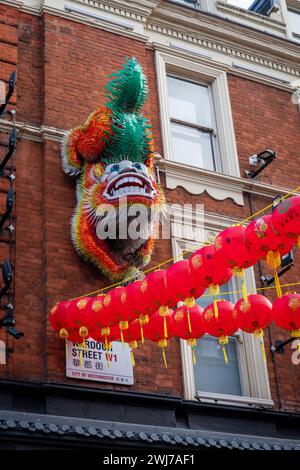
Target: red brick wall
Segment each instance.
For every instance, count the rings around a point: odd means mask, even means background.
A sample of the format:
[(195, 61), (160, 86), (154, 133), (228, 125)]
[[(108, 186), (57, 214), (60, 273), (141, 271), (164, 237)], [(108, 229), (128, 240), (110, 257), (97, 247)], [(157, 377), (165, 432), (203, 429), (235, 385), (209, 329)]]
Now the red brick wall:
[[(61, 167), (59, 142), (49, 141), (42, 143), (22, 140), (18, 146), (16, 192), (16, 316), (18, 328), (24, 331), (25, 337), (14, 344), (14, 351), (10, 356), (6, 368), (0, 365), (0, 376), (26, 380), (58, 382), (66, 382), (81, 386), (85, 383), (65, 378), (64, 355), (63, 345), (47, 322), (49, 309), (56, 301), (89, 292), (107, 285), (107, 281), (93, 267), (82, 260), (73, 249), (70, 238), (70, 219), (75, 205), (75, 182), (63, 173)], [(133, 54), (139, 59), (149, 80), (150, 97), (145, 108), (145, 114), (152, 119), (157, 152), (162, 152), (153, 51), (146, 50), (145, 43), (45, 14), (42, 18), (21, 13), (18, 17), (18, 120), (38, 126), (45, 125), (66, 129), (80, 124), (103, 98), (102, 94), (107, 75), (120, 67), (125, 57)], [(264, 181), (280, 186), (292, 187), (297, 185), (296, 162), (299, 158), (299, 114), (288, 93), (230, 75), (229, 84), (241, 170), (248, 168), (247, 157), (258, 150), (270, 147), (278, 151), (278, 159), (264, 174)], [(183, 395), (181, 364), (178, 340), (173, 340), (167, 353), (169, 368), (164, 370), (159, 349), (148, 342), (136, 352), (135, 384), (132, 390), (168, 394)], [(268, 366), (273, 397), (278, 407), (295, 408), (298, 402), (296, 385), (299, 380), (300, 368), (291, 364), (289, 349), (285, 355), (276, 357), (276, 387), (274, 366), (268, 352)], [(204, 203), (207, 211), (243, 219), (250, 214), (246, 195), (244, 208), (237, 205), (231, 200), (216, 201), (206, 194), (199, 196), (191, 195), (181, 188), (166, 193), (169, 202)], [(171, 241), (158, 241), (151, 266), (171, 257)], [(254, 197), (253, 204), (256, 210), (268, 203), (264, 198)], [(299, 269), (295, 268), (284, 280), (291, 281), (298, 279)], [(272, 342), (278, 336), (285, 338), (284, 332), (272, 328)], [(112, 385), (86, 383), (87, 386), (108, 387)], [(283, 173), (288, 164), (289, 168), (287, 175)], [(269, 346), (267, 333), (266, 345), (267, 353)], [(278, 402), (277, 387), (282, 402)], [(0, 5), (0, 15), (5, 9)]]

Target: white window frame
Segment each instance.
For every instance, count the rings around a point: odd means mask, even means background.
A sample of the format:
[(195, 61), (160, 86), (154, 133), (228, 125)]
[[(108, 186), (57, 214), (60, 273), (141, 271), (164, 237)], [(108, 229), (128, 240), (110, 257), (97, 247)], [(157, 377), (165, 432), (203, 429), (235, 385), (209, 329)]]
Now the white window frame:
[[(238, 396), (197, 391), (195, 387), (194, 367), (191, 349), (184, 340), (180, 340), (181, 356), (183, 375), (184, 395), (186, 400), (193, 400), (197, 398), (202, 401), (226, 403), (232, 403), (242, 406), (260, 406), (273, 407), (274, 403), (271, 396), (267, 366), (262, 358), (262, 354), (259, 342), (253, 335), (245, 333), (239, 330), (237, 334), (243, 345), (238, 350), (242, 383), (242, 388), (247, 396)], [(200, 247), (204, 235), (205, 241), (233, 223), (233, 221), (223, 217), (221, 218), (212, 214), (204, 213), (203, 225), (195, 227), (192, 214), (189, 222), (185, 214), (184, 222), (185, 226), (183, 231), (180, 217), (174, 217), (171, 225), (172, 229), (172, 241), (173, 255), (176, 261), (182, 257), (182, 251)], [(248, 293), (256, 293), (256, 285), (253, 267), (246, 270), (245, 280)], [(195, 235), (194, 240), (184, 238), (183, 235), (188, 233)], [(201, 221), (201, 217), (196, 217), (196, 221)]]
[(156, 66), (161, 123), (164, 157), (167, 160), (172, 161), (172, 142), (168, 101), (167, 75), (171, 73), (188, 80), (194, 80), (198, 82), (210, 85), (212, 90), (217, 130), (218, 145), (220, 150), (220, 157), (223, 174), (240, 177), (240, 173), (231, 108), (227, 80), (226, 72), (206, 65), (200, 59), (195, 61), (168, 54), (160, 51), (156, 51)]
[[(212, 155), (213, 163), (217, 170), (209, 170), (218, 173), (222, 173), (222, 163), (220, 155), (219, 144), (217, 136), (217, 125), (214, 104), (214, 99), (212, 91), (211, 86), (205, 82), (201, 82), (186, 78), (186, 77), (179, 76), (173, 73), (167, 73), (167, 78), (171, 77), (176, 79), (182, 81), (207, 88), (212, 122), (211, 123), (211, 128), (212, 132), (211, 136), (212, 140), (211, 141)], [(184, 125), (188, 128), (193, 128), (193, 124), (200, 124), (198, 123), (194, 123), (187, 120), (183, 120)], [(170, 121), (169, 125), (171, 126), (172, 122), (176, 124), (176, 118), (170, 116)], [(184, 163), (173, 160), (180, 164), (184, 164)], [(200, 167), (194, 167), (198, 169), (202, 167)], [(171, 127), (170, 130), (171, 133)], [(172, 144), (173, 147), (173, 141)]]

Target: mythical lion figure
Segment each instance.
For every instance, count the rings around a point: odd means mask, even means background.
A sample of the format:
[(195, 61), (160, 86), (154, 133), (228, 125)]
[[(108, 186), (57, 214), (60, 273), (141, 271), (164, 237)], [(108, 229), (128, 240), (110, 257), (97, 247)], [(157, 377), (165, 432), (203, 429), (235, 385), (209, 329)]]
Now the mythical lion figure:
[[(130, 58), (120, 71), (111, 75), (105, 89), (106, 102), (92, 113), (83, 125), (68, 132), (62, 145), (62, 162), (64, 171), (69, 175), (77, 177), (77, 203), (71, 226), (72, 241), (78, 253), (94, 264), (110, 279), (115, 281), (134, 276), (143, 267), (149, 263), (154, 247), (155, 232), (160, 214), (164, 205), (164, 193), (155, 180), (153, 160), (153, 143), (150, 122), (142, 116), (140, 111), (147, 98), (147, 82), (141, 67), (135, 58)], [(129, 215), (133, 205), (140, 207), (143, 214), (139, 220), (140, 229), (139, 236), (124, 235), (124, 227), (135, 219), (134, 211)], [(106, 228), (107, 237), (99, 236), (104, 233)]]

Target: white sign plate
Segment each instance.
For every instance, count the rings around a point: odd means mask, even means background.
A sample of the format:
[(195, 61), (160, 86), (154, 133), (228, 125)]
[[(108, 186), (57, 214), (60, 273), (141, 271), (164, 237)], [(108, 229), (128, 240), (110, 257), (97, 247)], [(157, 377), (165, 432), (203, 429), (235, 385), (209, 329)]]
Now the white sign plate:
[[(106, 358), (106, 354), (105, 345), (90, 338), (86, 342), (86, 350), (79, 348), (77, 343), (66, 341), (66, 376), (71, 378), (103, 382), (126, 385), (133, 385), (134, 381), (133, 372), (133, 368), (131, 360), (130, 351), (128, 344), (124, 344), (124, 349), (121, 342), (112, 342), (111, 347), (108, 351), (109, 362)], [(82, 356), (82, 361), (80, 358), (80, 353)]]

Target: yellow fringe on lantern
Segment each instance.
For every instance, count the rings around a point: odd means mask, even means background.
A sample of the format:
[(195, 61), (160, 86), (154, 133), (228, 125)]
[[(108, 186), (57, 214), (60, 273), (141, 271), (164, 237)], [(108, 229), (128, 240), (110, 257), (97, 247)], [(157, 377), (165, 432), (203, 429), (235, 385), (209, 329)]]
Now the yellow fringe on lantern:
[(164, 338), (168, 338), (167, 324), (166, 317), (169, 311), (169, 308), (166, 306), (161, 306), (159, 309), (159, 315), (162, 316), (163, 316), (163, 322), (164, 334)]
[(164, 362), (165, 368), (168, 368), (166, 357), (165, 350), (166, 346), (167, 348), (167, 344), (168, 344), (166, 339), (161, 339), (163, 340), (159, 340), (157, 344), (158, 344), (158, 347), (162, 348), (162, 354)]
[(274, 271), (274, 280), (276, 291), (277, 297), (280, 298), (282, 297), (282, 290), (281, 288), (279, 279), (276, 269)]
[(296, 245), (297, 248), (300, 248), (300, 234), (297, 238)]
[(88, 335), (88, 329), (85, 327), (83, 326), (79, 328), (79, 334), (83, 339), (83, 343), (82, 341), (84, 351), (86, 352), (86, 339), (85, 339)]
[(263, 359), (264, 362), (266, 362), (266, 355), (264, 343), (264, 331), (262, 329), (258, 329), (253, 332), (253, 334), (259, 339), (260, 343), (260, 346)]
[(133, 367), (135, 367), (136, 363), (135, 365), (135, 359), (134, 354), (132, 350), (130, 350), (131, 362)]
[(149, 323), (149, 317), (146, 313), (146, 315), (141, 315), (139, 318), (140, 325), (141, 339), (142, 344), (144, 344), (144, 333), (143, 326)]
[(132, 366), (135, 367), (136, 363), (135, 364), (135, 359), (133, 350), (137, 348), (137, 341), (135, 340), (129, 343), (130, 350), (130, 354), (131, 358)]
[(190, 318), (190, 313), (188, 307), (187, 310), (187, 314), (188, 326), (188, 330), (190, 334), (192, 331), (191, 323)]
[(128, 321), (120, 321), (119, 323), (120, 333), (122, 344), (122, 348), (124, 349), (125, 347), (123, 331), (124, 330), (128, 329), (129, 326)]
[(125, 349), (124, 338), (123, 334), (123, 330), (121, 329), (120, 328), (120, 333), (122, 345), (122, 348)]
[(274, 251), (269, 251), (266, 258), (267, 263), (269, 266), (271, 268), (275, 269), (280, 266), (281, 262), (281, 258), (280, 254), (278, 250)]
[(214, 299), (213, 303), (214, 311), (215, 318), (218, 320), (218, 315), (219, 317), (218, 310), (217, 299)]
[(192, 347), (191, 350), (192, 350), (193, 364), (196, 365), (196, 357), (194, 349), (194, 347)]
[(197, 343), (196, 339), (194, 338), (190, 338), (187, 340), (187, 344), (191, 347), (192, 356), (194, 365), (196, 364), (196, 357), (194, 349), (196, 347)]
[(227, 365), (228, 363), (228, 359), (225, 347), (223, 344), (222, 348), (224, 359), (225, 364)]
[(223, 336), (219, 337), (219, 344), (221, 345), (224, 359), (225, 364), (227, 365), (228, 363), (228, 357), (226, 352), (225, 345), (227, 345), (229, 341), (227, 336)]
[(109, 369), (110, 367), (110, 361), (108, 352), (106, 350), (106, 355), (107, 365)]
[(240, 268), (235, 268), (233, 269), (234, 275), (235, 275), (241, 278), (241, 285), (243, 297), (246, 302), (248, 300), (248, 296), (245, 284), (245, 274), (244, 269)]
[(165, 368), (168, 368), (166, 357), (165, 350), (165, 348), (162, 348), (162, 354), (164, 362)]

